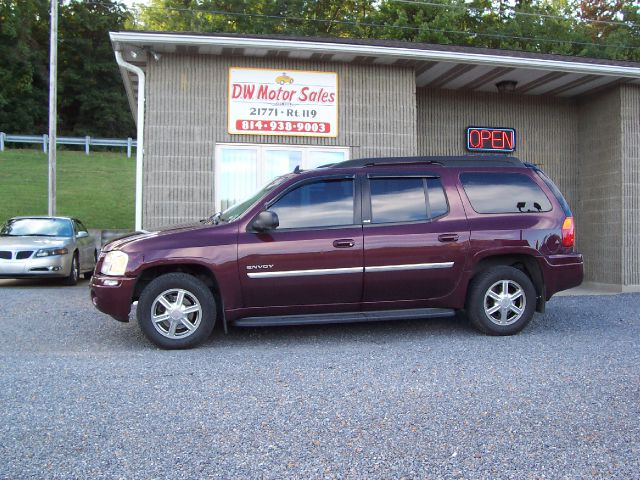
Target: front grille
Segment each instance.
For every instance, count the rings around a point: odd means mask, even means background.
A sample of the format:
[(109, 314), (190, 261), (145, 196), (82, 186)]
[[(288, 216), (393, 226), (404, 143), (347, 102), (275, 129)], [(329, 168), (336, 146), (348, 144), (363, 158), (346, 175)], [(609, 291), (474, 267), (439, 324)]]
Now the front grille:
[(16, 259), (20, 260), (29, 258), (32, 255), (33, 251), (21, 251), (17, 253), (16, 258)]
[(9, 260), (12, 258), (12, 252), (10, 251), (0, 251), (0, 259), (4, 259)]

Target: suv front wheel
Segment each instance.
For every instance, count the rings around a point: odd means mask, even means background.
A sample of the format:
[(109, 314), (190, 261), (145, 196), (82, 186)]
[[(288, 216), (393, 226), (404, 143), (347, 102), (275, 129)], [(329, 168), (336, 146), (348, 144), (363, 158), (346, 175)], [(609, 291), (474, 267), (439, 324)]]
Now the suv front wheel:
[(147, 338), (161, 348), (172, 349), (190, 348), (201, 342), (209, 336), (213, 329), (216, 317), (216, 304), (213, 294), (205, 284), (194, 276), (182, 273), (168, 273), (155, 279), (146, 286), (139, 298), (136, 315), (141, 329)]
[(498, 266), (479, 273), (472, 281), (470, 285), (467, 307), (467, 314), (472, 324), (481, 331), (490, 335), (511, 335), (519, 332), (529, 323), (535, 311), (536, 295), (535, 289), (529, 277), (522, 271), (510, 266)]

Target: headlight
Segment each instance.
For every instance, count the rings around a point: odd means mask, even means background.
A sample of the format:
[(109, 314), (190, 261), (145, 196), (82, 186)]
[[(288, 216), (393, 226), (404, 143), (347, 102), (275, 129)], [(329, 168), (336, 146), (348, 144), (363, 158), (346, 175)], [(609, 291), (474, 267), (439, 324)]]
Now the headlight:
[(128, 260), (128, 255), (123, 252), (118, 250), (114, 250), (107, 253), (104, 258), (101, 269), (101, 273), (105, 275), (118, 276), (124, 275), (127, 266)]
[(47, 249), (41, 249), (37, 251), (35, 256), (38, 257), (45, 257), (57, 255), (63, 255), (68, 253), (68, 249), (66, 248), (49, 248)]

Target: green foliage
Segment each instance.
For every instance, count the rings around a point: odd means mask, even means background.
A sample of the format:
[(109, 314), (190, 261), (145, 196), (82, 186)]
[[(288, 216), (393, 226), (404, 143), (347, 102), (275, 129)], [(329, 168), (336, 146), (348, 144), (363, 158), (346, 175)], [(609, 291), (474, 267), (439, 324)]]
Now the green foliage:
[(344, 36), (355, 37), (367, 36), (366, 21), (374, 10), (375, 0), (346, 0), (342, 1), (328, 0), (309, 1), (305, 0), (248, 0), (241, 2), (233, 0), (151, 0), (149, 5), (141, 9), (141, 27), (148, 30), (272, 34), (299, 36), (336, 37)]
[(44, 0), (17, 1), (9, 0), (0, 0), (0, 64), (0, 132), (41, 133), (46, 130), (48, 102), (48, 52), (49, 36), (48, 23), (43, 19), (48, 19), (48, 2)]
[(142, 6), (139, 27), (148, 30), (211, 32), (228, 32), (244, 34), (276, 34), (302, 36), (396, 39), (417, 42), (464, 45), (536, 52), (635, 60), (640, 59), (639, 12), (640, 5), (637, 0), (382, 0), (322, 0), (314, 2), (306, 0), (249, 0), (242, 2), (230, 0), (152, 0), (148, 6)]
[[(122, 82), (107, 32), (123, 29), (129, 14), (123, 5), (111, 0), (70, 0), (59, 5), (58, 54), (58, 135), (68, 135), (122, 137), (134, 136), (135, 130)], [(7, 133), (40, 134), (48, 131), (49, 65), (50, 3), (46, 0), (0, 0), (0, 111), (0, 130)]]
[[(57, 214), (79, 217), (89, 228), (112, 229), (133, 229), (134, 223), (135, 159), (126, 157), (125, 153), (92, 152), (88, 157), (83, 152), (71, 151), (57, 151)], [(41, 150), (17, 150), (0, 151), (0, 223), (13, 216), (47, 214), (48, 158)]]
[(59, 42), (59, 77), (58, 106), (60, 119), (58, 126), (60, 134), (117, 137), (135, 136), (135, 130), (119, 72), (108, 35), (109, 31), (123, 29), (127, 14), (124, 5), (108, 0), (93, 3), (88, 1), (74, 0), (62, 5), (60, 9)]

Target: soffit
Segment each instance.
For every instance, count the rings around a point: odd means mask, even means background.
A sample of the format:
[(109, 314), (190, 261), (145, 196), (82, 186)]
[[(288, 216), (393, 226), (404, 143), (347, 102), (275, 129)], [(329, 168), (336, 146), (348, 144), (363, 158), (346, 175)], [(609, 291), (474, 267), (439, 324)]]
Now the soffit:
[[(414, 68), (417, 87), (478, 92), (497, 92), (496, 83), (508, 80), (517, 82), (514, 94), (533, 96), (576, 97), (589, 94), (622, 83), (640, 83), (640, 64), (595, 59), (451, 46), (416, 44), (394, 41), (338, 39), (311, 39), (284, 37), (252, 37), (229, 35), (212, 35), (141, 32), (111, 32), (111, 38), (114, 50), (120, 50), (126, 60), (143, 68), (158, 55), (173, 53), (185, 55), (214, 55), (246, 57), (267, 57), (277, 59), (299, 59), (328, 62), (386, 65)], [(124, 71), (125, 83), (129, 78), (132, 93), (136, 93), (135, 77)]]

